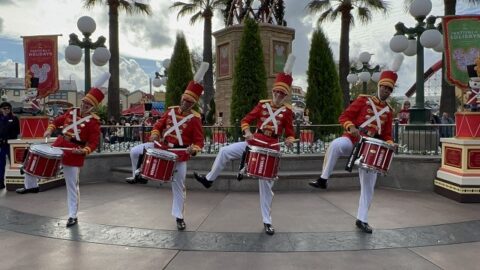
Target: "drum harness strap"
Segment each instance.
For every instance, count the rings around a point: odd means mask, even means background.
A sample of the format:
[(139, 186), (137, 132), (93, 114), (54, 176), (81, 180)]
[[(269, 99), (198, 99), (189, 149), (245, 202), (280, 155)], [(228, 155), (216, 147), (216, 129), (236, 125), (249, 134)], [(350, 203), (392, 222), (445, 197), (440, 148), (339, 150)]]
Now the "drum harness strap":
[(73, 123), (63, 128), (62, 133), (65, 134), (69, 129), (73, 129), (76, 141), (80, 142), (80, 138), (79, 134), (78, 125), (83, 124), (81, 123), (88, 122), (93, 116), (94, 115), (89, 115), (80, 119), (77, 122), (77, 108), (76, 108), (71, 112), (72, 116), (72, 119)]
[(261, 130), (266, 124), (267, 124), (271, 121), (273, 123), (275, 131), (275, 134), (278, 134), (278, 126), (276, 118), (276, 116), (285, 111), (285, 106), (283, 106), (278, 109), (274, 112), (273, 111), (269, 103), (267, 103), (265, 104), (269, 114), (269, 117), (264, 121), (260, 127)]
[(374, 113), (374, 116), (370, 118), (360, 125), (360, 128), (364, 128), (368, 125), (374, 121), (376, 121), (378, 129), (378, 134), (381, 134), (381, 125), (380, 116), (387, 112), (389, 112), (389, 107), (387, 106), (378, 112), (374, 102), (370, 99), (372, 98), (368, 98), (369, 102), (370, 105)]
[(183, 140), (180, 131), (179, 127), (183, 124), (195, 116), (192, 114), (190, 114), (181, 120), (182, 121), (177, 122), (175, 111), (175, 110), (173, 107), (168, 114), (171, 116), (172, 121), (173, 125), (164, 133), (163, 138), (164, 138), (168, 135), (174, 131), (175, 131), (176, 136), (180, 146), (183, 146)]

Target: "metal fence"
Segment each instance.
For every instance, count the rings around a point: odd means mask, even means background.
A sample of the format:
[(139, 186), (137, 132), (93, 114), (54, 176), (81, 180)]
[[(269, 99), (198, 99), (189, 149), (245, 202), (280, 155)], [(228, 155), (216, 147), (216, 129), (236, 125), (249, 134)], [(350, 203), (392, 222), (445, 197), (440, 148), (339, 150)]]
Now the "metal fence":
[[(455, 133), (455, 124), (450, 124), (446, 125), (440, 124), (414, 125), (406, 125), (395, 123), (393, 126), (393, 132), (394, 142), (399, 145), (398, 154), (431, 155), (439, 155), (441, 151), (440, 137), (452, 137)], [(332, 140), (338, 137), (343, 133), (343, 129), (339, 124), (331, 125), (310, 125), (306, 126), (297, 124), (295, 127), (296, 136), (299, 140), (295, 143), (293, 148), (290, 149), (282, 145), (281, 148), (281, 153), (298, 154), (313, 153), (324, 154)], [(105, 126), (101, 126), (101, 142), (97, 152), (128, 152), (132, 147), (148, 141), (152, 127), (146, 126)], [(205, 139), (204, 144), (203, 153), (217, 153), (221, 147), (243, 140), (242, 133), (239, 126), (203, 126)], [(280, 138), (281, 142), (285, 138)]]

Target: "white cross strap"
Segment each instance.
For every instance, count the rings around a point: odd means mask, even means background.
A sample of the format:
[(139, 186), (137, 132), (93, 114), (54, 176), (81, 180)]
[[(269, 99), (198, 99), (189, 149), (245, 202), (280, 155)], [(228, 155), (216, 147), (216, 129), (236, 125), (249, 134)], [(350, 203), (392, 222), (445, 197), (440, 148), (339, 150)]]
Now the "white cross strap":
[(273, 124), (275, 130), (275, 134), (278, 134), (278, 125), (276, 120), (276, 116), (280, 114), (281, 112), (285, 111), (285, 106), (283, 106), (278, 109), (274, 112), (273, 111), (269, 103), (267, 103), (265, 104), (269, 114), (269, 117), (264, 121), (260, 127), (260, 129), (261, 129), (267, 124), (271, 121)]
[(181, 121), (177, 122), (175, 111), (175, 109), (173, 108), (169, 111), (168, 115), (170, 115), (172, 122), (173, 125), (164, 133), (163, 138), (164, 138), (168, 135), (174, 131), (180, 146), (183, 146), (183, 140), (180, 131), (179, 127), (193, 117), (195, 116), (192, 114), (190, 114), (182, 119)]
[(381, 123), (380, 116), (387, 112), (389, 112), (389, 107), (387, 106), (378, 112), (375, 103), (370, 99), (372, 98), (368, 98), (370, 105), (374, 113), (373, 117), (371, 117), (359, 126), (361, 127), (359, 128), (363, 128), (365, 127), (374, 121), (377, 121), (378, 133), (381, 134)]
[(473, 89), (470, 90), (475, 94), (471, 99), (467, 101), (467, 104), (469, 104), (473, 101), (478, 98), (480, 98), (480, 89), (477, 91), (476, 91)]
[(88, 122), (93, 116), (94, 115), (89, 115), (78, 120), (77, 119), (77, 108), (76, 108), (71, 112), (73, 113), (72, 118), (73, 123), (63, 128), (62, 133), (66, 133), (68, 130), (73, 129), (73, 132), (75, 136), (76, 140), (80, 141), (78, 126), (85, 122)]

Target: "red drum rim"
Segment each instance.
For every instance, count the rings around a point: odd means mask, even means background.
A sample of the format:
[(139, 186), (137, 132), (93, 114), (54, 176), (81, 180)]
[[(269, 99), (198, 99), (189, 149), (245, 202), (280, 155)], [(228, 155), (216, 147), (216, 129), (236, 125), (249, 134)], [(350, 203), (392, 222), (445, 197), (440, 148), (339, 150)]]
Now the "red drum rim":
[(272, 149), (260, 147), (258, 146), (250, 146), (251, 149), (250, 152), (255, 153), (265, 154), (271, 156), (279, 157), (281, 156), (281, 152)]
[(394, 146), (390, 144), (389, 144), (384, 141), (378, 139), (372, 138), (365, 138), (365, 142), (369, 142), (369, 143), (377, 145), (382, 146), (391, 150), (394, 150)]
[(45, 144), (35, 144), (30, 146), (30, 151), (33, 153), (38, 154), (44, 157), (51, 158), (61, 158), (63, 155), (63, 151), (59, 149), (49, 146), (51, 145)]
[(147, 149), (147, 154), (160, 158), (164, 160), (176, 160), (178, 159), (178, 155), (174, 153), (164, 150), (151, 148), (149, 149)]

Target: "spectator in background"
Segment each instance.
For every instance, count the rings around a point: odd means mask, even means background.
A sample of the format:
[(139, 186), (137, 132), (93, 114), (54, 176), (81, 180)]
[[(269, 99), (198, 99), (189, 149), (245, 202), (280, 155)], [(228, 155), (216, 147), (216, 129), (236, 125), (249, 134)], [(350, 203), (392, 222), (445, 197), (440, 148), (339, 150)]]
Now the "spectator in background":
[(20, 132), (20, 127), (18, 118), (12, 113), (12, 107), (10, 103), (6, 102), (2, 102), (0, 105), (0, 190), (5, 188), (4, 179), (5, 173), (5, 169), (7, 157), (10, 161), (10, 147), (7, 141), (11, 139), (16, 139)]
[(400, 124), (407, 124), (409, 123), (410, 115), (410, 101), (406, 100), (407, 101), (404, 101), (402, 108), (398, 114), (399, 125)]
[(440, 122), (442, 125), (440, 128), (440, 137), (452, 137), (453, 135), (453, 130), (452, 132), (453, 127), (451, 126), (447, 126), (445, 125), (450, 125), (454, 123), (454, 121), (449, 115), (447, 112), (443, 112)]
[(133, 119), (131, 123), (131, 124), (133, 127), (131, 128), (132, 134), (132, 140), (135, 141), (140, 141), (141, 127), (139, 127), (139, 123), (137, 119)]

